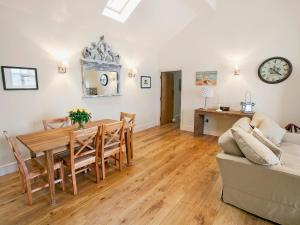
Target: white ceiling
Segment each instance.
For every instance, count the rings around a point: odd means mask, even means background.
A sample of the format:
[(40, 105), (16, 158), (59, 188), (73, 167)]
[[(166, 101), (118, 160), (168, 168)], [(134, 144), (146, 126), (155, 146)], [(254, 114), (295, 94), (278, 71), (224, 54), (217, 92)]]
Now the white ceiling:
[[(53, 0), (49, 1), (31, 0), (22, 1), (20, 0), (0, 0), (0, 16), (1, 20), (12, 20), (9, 22), (18, 26), (18, 21), (14, 21), (14, 18), (6, 18), (10, 16), (4, 12), (8, 9), (12, 10), (28, 19), (28, 29), (36, 29), (36, 34), (40, 26), (44, 25), (51, 26), (57, 26), (57, 30), (69, 29), (73, 28), (80, 36), (80, 32), (91, 32), (94, 36), (96, 32), (99, 36), (103, 34), (112, 36), (116, 38), (121, 38), (133, 43), (139, 42), (143, 42), (145, 46), (153, 46), (160, 47), (183, 29), (196, 18), (199, 7), (207, 7), (207, 1), (216, 1), (214, 0), (142, 0), (141, 2), (125, 23), (119, 23), (102, 15), (102, 11), (106, 4), (107, 0), (94, 0), (84, 1), (64, 0)], [(35, 18), (39, 18), (37, 22)]]

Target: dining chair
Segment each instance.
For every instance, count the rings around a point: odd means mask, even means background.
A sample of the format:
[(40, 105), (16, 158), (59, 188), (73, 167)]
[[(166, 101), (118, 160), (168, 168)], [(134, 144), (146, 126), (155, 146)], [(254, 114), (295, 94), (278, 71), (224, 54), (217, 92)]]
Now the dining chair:
[[(58, 128), (62, 128), (70, 125), (70, 122), (68, 117), (63, 117), (59, 118), (54, 118), (46, 119), (42, 120), (42, 121), (44, 128), (45, 131), (50, 130), (56, 129)], [(63, 149), (55, 149), (56, 153), (54, 153), (54, 156), (57, 157), (63, 158), (64, 156), (69, 155), (69, 150), (65, 148), (61, 148)], [(31, 152), (31, 157), (34, 158), (35, 156), (35, 154)]]
[[(42, 155), (33, 159), (23, 160), (18, 147), (16, 143), (16, 139), (8, 135), (7, 131), (2, 131), (7, 141), (9, 146), (12, 151), (17, 162), (22, 189), (22, 193), (27, 193), (28, 204), (32, 206), (32, 193), (43, 189), (49, 186), (48, 182), (45, 182), (43, 178), (47, 175), (47, 170), (45, 164), (45, 159)], [(55, 183), (61, 183), (63, 192), (65, 190), (64, 169), (63, 162), (55, 157), (54, 159), (54, 171), (59, 170), (59, 178), (55, 180)], [(42, 180), (41, 184), (36, 185), (31, 181), (36, 181), (38, 178), (41, 182)]]
[(125, 122), (121, 121), (120, 122), (116, 122), (108, 124), (104, 124), (101, 126), (100, 149), (101, 164), (102, 170), (102, 179), (105, 179), (106, 177), (105, 161), (110, 157), (114, 159), (119, 162), (119, 168), (120, 172), (122, 170), (123, 156), (122, 147), (124, 131), (124, 123)]
[[(131, 159), (133, 159), (133, 130), (135, 126), (135, 120), (136, 114), (127, 113), (125, 112), (121, 112), (120, 116), (120, 120), (123, 121), (124, 121), (124, 133), (125, 137), (124, 141), (126, 145), (126, 148), (129, 153), (130, 150), (130, 156), (128, 154), (126, 155), (127, 159), (127, 164), (129, 165), (130, 159)], [(129, 156), (130, 158), (129, 160)]]
[(44, 126), (44, 130), (48, 130), (52, 129), (61, 128), (69, 125), (69, 119), (68, 117), (64, 117), (62, 118), (56, 118), (46, 119), (42, 120), (43, 126)]
[(73, 194), (76, 195), (78, 194), (77, 187), (76, 174), (87, 171), (87, 167), (91, 166), (93, 164), (95, 165), (96, 181), (98, 184), (99, 180), (98, 152), (99, 144), (99, 133), (100, 127), (92, 127), (88, 128), (70, 132), (70, 152), (69, 156), (64, 156), (64, 163), (70, 171), (72, 173), (68, 175), (72, 177), (71, 178), (73, 187)]

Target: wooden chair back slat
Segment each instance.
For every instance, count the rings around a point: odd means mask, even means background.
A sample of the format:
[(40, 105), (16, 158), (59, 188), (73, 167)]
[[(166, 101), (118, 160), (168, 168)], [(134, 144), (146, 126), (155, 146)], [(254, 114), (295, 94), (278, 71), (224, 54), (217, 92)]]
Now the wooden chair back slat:
[(111, 148), (112, 146), (117, 147), (121, 147), (121, 144), (123, 140), (124, 126), (124, 121), (119, 121), (121, 122), (110, 123), (112, 124), (107, 124), (102, 126), (101, 140), (101, 144), (103, 151), (104, 152), (106, 148)]
[[(98, 155), (98, 147), (96, 142), (98, 142), (99, 136), (98, 127), (92, 127), (90, 128), (84, 129), (76, 131), (72, 131), (70, 134), (70, 152), (71, 162), (78, 158), (91, 154), (96, 153), (94, 154)], [(76, 146), (76, 151), (75, 149)]]
[(28, 176), (28, 170), (24, 161), (22, 158), (21, 154), (18, 147), (16, 143), (16, 139), (12, 137), (9, 136), (7, 131), (3, 131), (3, 133), (9, 145), (9, 146), (13, 153), (18, 165), (19, 170), (21, 174), (24, 178)]
[(62, 118), (56, 118), (50, 119), (46, 119), (41, 122), (43, 122), (44, 130), (49, 130), (59, 128), (61, 128), (69, 125), (69, 119), (68, 117), (64, 117)]
[(126, 129), (128, 129), (133, 130), (133, 129), (135, 125), (135, 119), (136, 115), (134, 114), (123, 112), (122, 111), (120, 115), (120, 119), (122, 122), (123, 120), (125, 124), (124, 125)]

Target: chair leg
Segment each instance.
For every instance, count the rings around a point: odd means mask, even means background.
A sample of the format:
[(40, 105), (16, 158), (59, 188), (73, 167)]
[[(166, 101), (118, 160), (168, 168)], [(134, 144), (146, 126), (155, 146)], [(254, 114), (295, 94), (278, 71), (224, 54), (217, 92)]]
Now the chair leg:
[(65, 181), (64, 166), (62, 162), (59, 170), (60, 172), (60, 176), (61, 182), (62, 190), (65, 191)]
[(24, 181), (24, 179), (20, 172), (19, 171), (19, 176), (21, 184), (21, 188), (23, 195), (26, 191), (26, 187)]
[(99, 183), (99, 179), (100, 181), (99, 176), (99, 167), (98, 162), (99, 161), (95, 162), (95, 167), (96, 179), (96, 183)]
[(106, 176), (105, 173), (105, 161), (103, 157), (101, 159), (102, 173), (102, 179), (104, 180)]
[(32, 194), (31, 185), (31, 181), (28, 179), (26, 179), (26, 184), (27, 194), (28, 204), (31, 205), (32, 205)]
[(133, 144), (132, 135), (130, 135), (130, 147), (131, 155), (131, 159), (133, 159)]
[(76, 177), (75, 170), (72, 169), (71, 173), (72, 177), (73, 192), (74, 195), (77, 195), (77, 186)]
[(123, 161), (123, 157), (122, 150), (120, 150), (119, 153), (119, 170), (122, 171)]
[(117, 163), (117, 154), (115, 154), (115, 160), (114, 158), (115, 164), (116, 167)]

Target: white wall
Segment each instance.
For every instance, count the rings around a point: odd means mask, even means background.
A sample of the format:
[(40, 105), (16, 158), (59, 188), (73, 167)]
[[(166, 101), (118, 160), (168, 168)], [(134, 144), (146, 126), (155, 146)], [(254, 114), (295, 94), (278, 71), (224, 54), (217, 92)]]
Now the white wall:
[[(210, 106), (217, 106), (218, 103), (229, 106), (233, 109), (239, 110), (239, 104), (244, 98), (245, 91), (250, 89), (254, 101), (257, 105), (256, 110), (270, 115), (282, 125), (292, 122), (300, 124), (300, 106), (299, 102), (300, 96), (299, 86), (300, 82), (300, 1), (296, 0), (255, 0), (249, 1), (227, 0), (218, 0), (216, 10), (212, 10), (204, 1), (195, 3), (199, 16), (165, 46), (160, 53), (160, 69), (164, 71), (175, 69), (182, 69), (182, 121), (182, 129), (192, 131), (194, 120), (194, 109), (203, 106), (203, 100), (199, 96), (199, 87), (195, 86), (195, 75), (196, 71), (218, 70), (218, 84), (216, 88), (216, 97), (208, 102)], [(258, 78), (257, 70), (261, 62), (271, 56), (282, 56), (287, 58), (293, 63), (294, 69), (293, 73), (289, 79), (282, 83), (274, 85), (264, 83)], [(206, 126), (205, 133), (218, 135), (231, 126), (234, 120), (215, 118), (209, 118), (209, 122)], [(234, 77), (233, 72), (236, 63), (241, 68), (241, 75)]]
[[(24, 11), (13, 7), (2, 7), (0, 9), (0, 25), (1, 29), (0, 42), (0, 65), (32, 67), (36, 67), (38, 72), (39, 86), (39, 91), (4, 91), (1, 83), (0, 92), (0, 130), (7, 130), (12, 136), (40, 130), (42, 126), (41, 119), (46, 118), (66, 116), (69, 109), (76, 107), (86, 107), (91, 111), (94, 120), (108, 118), (118, 119), (121, 111), (137, 113), (137, 130), (143, 129), (157, 125), (159, 121), (159, 74), (157, 53), (154, 47), (149, 47), (142, 42), (127, 40), (125, 35), (115, 32), (117, 28), (106, 26), (99, 15), (99, 20), (90, 20), (94, 23), (80, 23), (80, 14), (74, 17), (74, 21), (60, 22), (24, 9)], [(87, 98), (82, 98), (80, 57), (82, 48), (97, 40), (104, 33), (105, 38), (122, 57), (121, 88), (122, 97)], [(15, 169), (14, 159), (3, 138), (0, 134), (0, 175)], [(135, 67), (140, 75), (152, 75), (152, 89), (140, 89), (140, 76), (133, 79), (127, 77), (129, 67)], [(68, 62), (67, 74), (58, 74), (57, 65), (62, 58)], [(25, 158), (28, 157), (28, 151), (22, 147), (22, 152)]]

